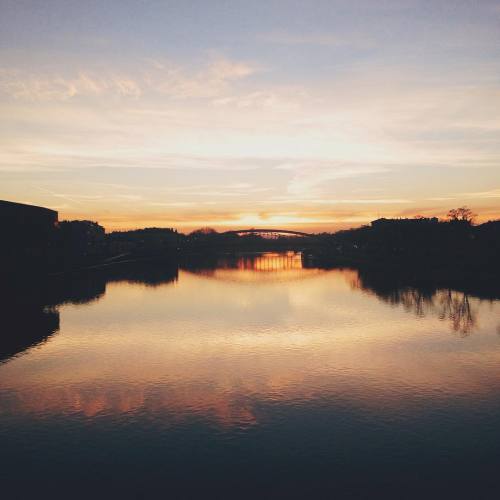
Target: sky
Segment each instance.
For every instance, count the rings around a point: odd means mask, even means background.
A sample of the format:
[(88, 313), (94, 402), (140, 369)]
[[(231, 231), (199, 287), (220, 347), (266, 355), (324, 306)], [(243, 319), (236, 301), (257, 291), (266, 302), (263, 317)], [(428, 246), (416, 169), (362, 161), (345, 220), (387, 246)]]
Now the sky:
[(445, 216), (449, 209), (464, 205), (471, 207), (481, 221), (500, 218), (500, 2), (496, 0), (253, 0), (170, 0), (46, 1), (0, 0), (0, 198), (57, 209), (60, 219), (91, 219), (111, 230), (158, 226), (188, 231), (201, 227), (227, 228), (270, 227), (323, 231), (362, 225), (378, 217)]

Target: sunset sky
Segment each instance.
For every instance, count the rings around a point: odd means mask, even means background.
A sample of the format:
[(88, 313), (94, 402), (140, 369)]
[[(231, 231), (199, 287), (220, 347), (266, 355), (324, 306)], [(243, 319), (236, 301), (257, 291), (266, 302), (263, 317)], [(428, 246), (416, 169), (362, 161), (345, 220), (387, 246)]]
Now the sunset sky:
[(61, 219), (85, 218), (98, 221), (109, 230), (151, 226), (173, 226), (185, 232), (205, 225), (217, 228), (286, 227), (317, 231), (360, 225), (380, 216), (445, 215), (449, 208), (467, 204), (484, 220), (500, 217), (500, 2), (496, 0), (302, 0), (163, 1), (97, 0), (0, 0), (0, 198), (58, 209)]

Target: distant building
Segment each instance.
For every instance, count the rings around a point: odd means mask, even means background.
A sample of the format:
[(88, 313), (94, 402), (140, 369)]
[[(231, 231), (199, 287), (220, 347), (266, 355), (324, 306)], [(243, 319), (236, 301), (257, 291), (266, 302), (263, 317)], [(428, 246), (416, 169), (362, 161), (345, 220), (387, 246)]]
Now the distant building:
[(400, 227), (405, 226), (409, 226), (413, 227), (431, 224), (436, 224), (439, 222), (437, 217), (428, 218), (422, 217), (415, 218), (399, 218), (394, 219), (380, 218), (375, 220), (371, 222), (371, 226), (375, 228), (379, 227), (396, 226)]

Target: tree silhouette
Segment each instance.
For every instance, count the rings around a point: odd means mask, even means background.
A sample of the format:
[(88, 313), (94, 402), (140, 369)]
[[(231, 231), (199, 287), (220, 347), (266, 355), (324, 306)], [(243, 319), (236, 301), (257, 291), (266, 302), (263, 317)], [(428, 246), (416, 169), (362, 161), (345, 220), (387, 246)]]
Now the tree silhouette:
[(212, 228), (208, 227), (204, 227), (193, 231), (188, 235), (196, 237), (201, 236), (209, 236), (218, 234), (216, 230)]
[(472, 223), (476, 215), (472, 211), (472, 210), (465, 206), (449, 210), (447, 217), (452, 221), (457, 221), (466, 222), (470, 224)]

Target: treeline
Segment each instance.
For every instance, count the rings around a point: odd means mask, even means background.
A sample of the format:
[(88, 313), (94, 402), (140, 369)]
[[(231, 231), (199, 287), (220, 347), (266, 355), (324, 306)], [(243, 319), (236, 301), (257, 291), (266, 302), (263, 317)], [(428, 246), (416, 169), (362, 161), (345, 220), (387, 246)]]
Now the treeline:
[(52, 245), (52, 254), (53, 267), (58, 267), (63, 269), (86, 265), (111, 263), (116, 260), (127, 259), (149, 258), (157, 256), (172, 257), (178, 252), (181, 235), (175, 230), (171, 228), (148, 228), (136, 230), (106, 233), (104, 227), (95, 222), (89, 221), (61, 221), (55, 230)]
[(330, 233), (316, 234), (306, 238), (282, 236), (271, 238), (255, 234), (243, 235), (221, 232), (206, 228), (184, 234), (170, 228), (149, 228), (137, 230), (106, 233), (103, 227), (93, 222), (85, 221), (60, 222), (56, 246), (60, 258), (65, 258), (71, 262), (136, 257), (216, 254), (222, 252), (286, 250), (302, 250), (311, 260), (324, 265), (366, 264), (379, 265), (424, 266), (434, 269), (455, 268), (469, 268), (495, 269), (499, 268), (500, 242), (500, 221), (493, 221), (477, 225), (473, 223), (473, 214), (465, 207), (450, 211), (447, 221), (423, 217), (397, 219), (378, 219), (363, 227)]
[(130, 260), (157, 258), (176, 261), (180, 258), (213, 255), (220, 253), (297, 250), (302, 251), (309, 263), (315, 265), (362, 265), (381, 266), (394, 265), (410, 268), (424, 268), (432, 270), (453, 269), (476, 269), (498, 271), (500, 248), (500, 221), (493, 221), (477, 225), (473, 223), (474, 215), (466, 206), (449, 211), (447, 220), (443, 221), (433, 218), (420, 217), (400, 219), (378, 219), (363, 227), (331, 233), (316, 234), (306, 237), (250, 234), (242, 235), (232, 232), (218, 232), (211, 228), (200, 229), (185, 235), (171, 228), (150, 228), (106, 233), (104, 227), (93, 221), (63, 221), (45, 228), (42, 235), (36, 227), (33, 231), (17, 225), (12, 227), (7, 233), (0, 251), (3, 268), (15, 271), (22, 269), (47, 269), (51, 271), (60, 271)]
[(199, 229), (187, 234), (183, 234), (171, 228), (150, 228), (106, 233), (104, 227), (93, 221), (61, 221), (55, 229), (50, 243), (52, 260), (69, 267), (79, 263), (90, 264), (128, 258), (143, 258), (154, 257), (173, 258), (180, 255), (193, 254), (197, 255), (216, 254), (222, 252), (283, 250), (304, 248), (304, 242), (301, 238), (281, 236), (273, 238), (265, 237), (256, 234), (240, 235), (234, 233), (220, 232), (210, 228)]
[(419, 217), (411, 219), (379, 219), (372, 222), (369, 226), (322, 235), (322, 244), (311, 251), (311, 258), (321, 264), (349, 264), (358, 265), (420, 267), (431, 270), (460, 269), (480, 269), (498, 272), (500, 249), (500, 220), (474, 225), (471, 218), (451, 217), (446, 221), (440, 221), (436, 218), (427, 218)]

